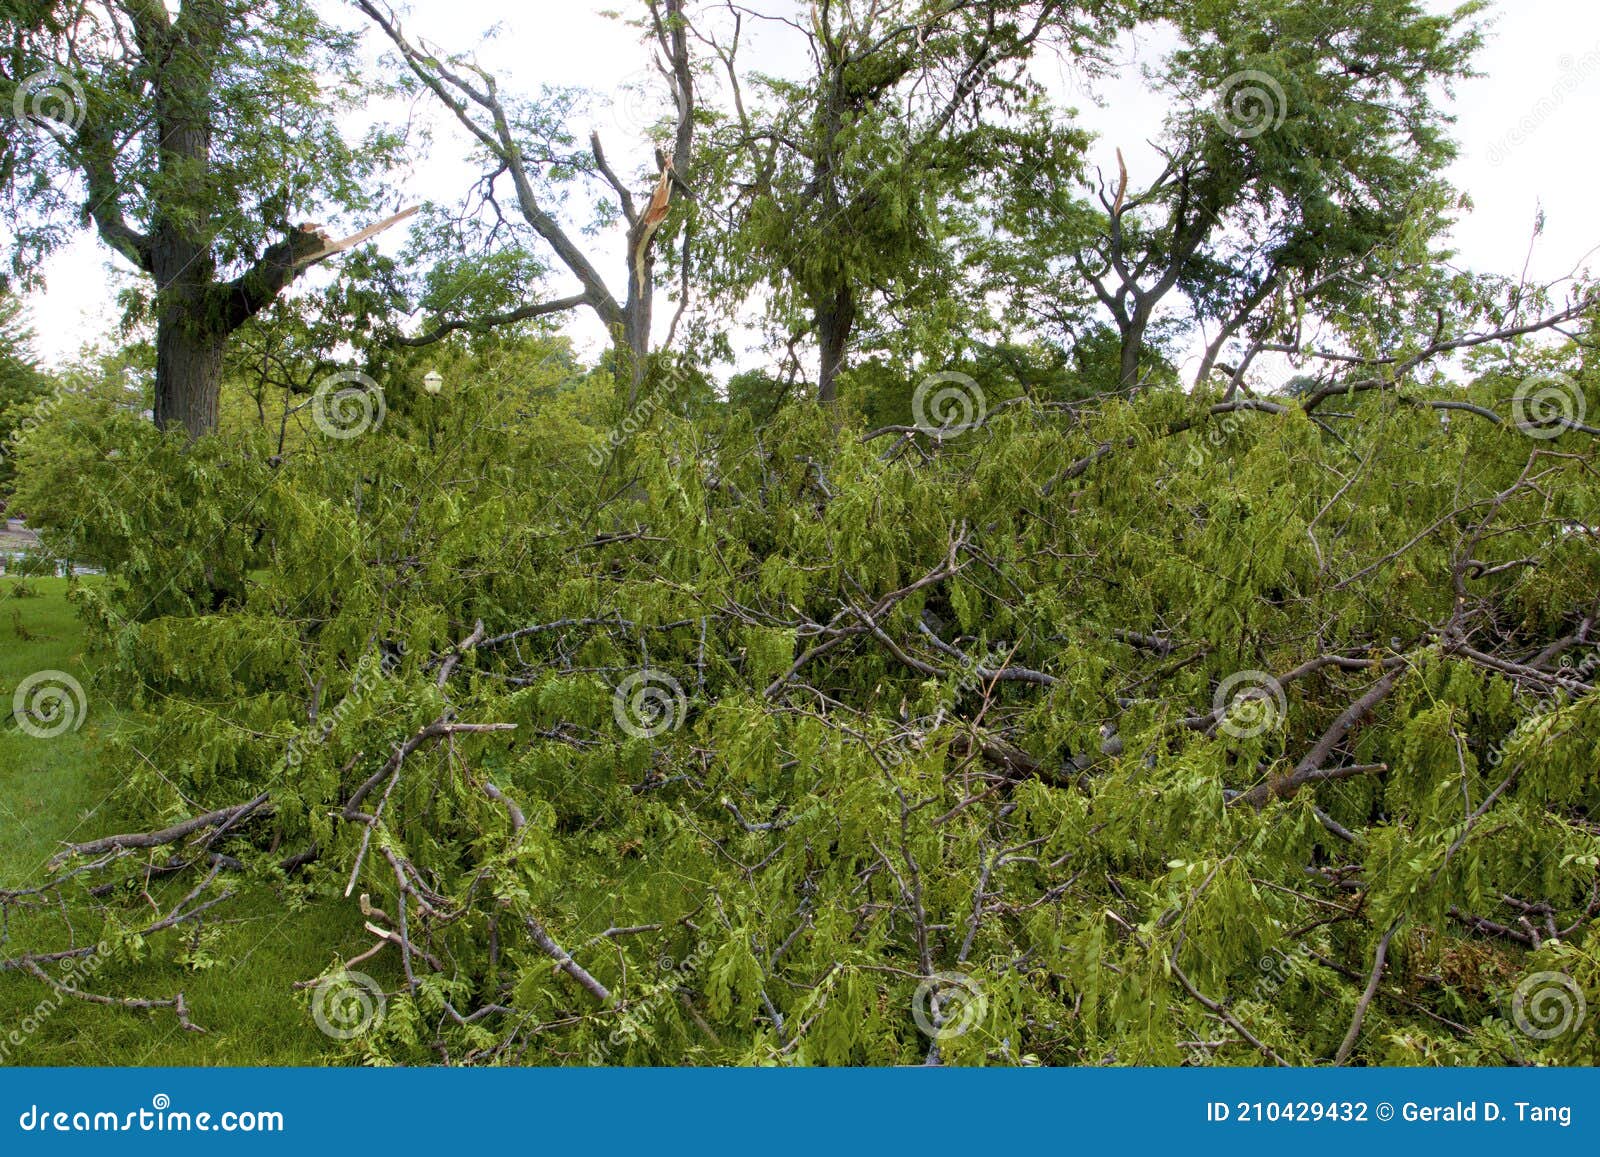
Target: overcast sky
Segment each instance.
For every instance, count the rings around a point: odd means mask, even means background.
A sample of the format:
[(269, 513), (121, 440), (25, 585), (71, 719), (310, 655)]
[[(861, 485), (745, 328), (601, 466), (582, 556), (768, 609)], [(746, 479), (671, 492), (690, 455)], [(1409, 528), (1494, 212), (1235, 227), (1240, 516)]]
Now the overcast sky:
[[(1600, 112), (1600, 4), (1592, 0), (1501, 0), (1493, 6), (1493, 25), (1477, 66), (1485, 76), (1460, 86), (1453, 104), (1463, 154), (1448, 175), (1475, 202), (1453, 238), (1464, 263), (1477, 270), (1515, 274), (1523, 268), (1536, 215), (1542, 206), (1547, 220), (1528, 269), (1538, 281), (1565, 276), (1581, 263), (1593, 267), (1600, 226), (1594, 191), (1600, 184), (1600, 155), (1594, 147), (1596, 114)], [(579, 85), (602, 92), (591, 118), (618, 166), (644, 166), (650, 151), (641, 131), (655, 110), (627, 92), (644, 74), (648, 59), (635, 30), (600, 13), (607, 8), (629, 9), (625, 0), (416, 0), (403, 14), (407, 29), (449, 50), (477, 48), (479, 59), (512, 86)], [(75, 354), (86, 340), (108, 331), (114, 316), (106, 250), (87, 235), (52, 258), (46, 290), (28, 301), (39, 354), (52, 366)], [(1084, 123), (1101, 135), (1091, 150), (1092, 163), (1114, 167), (1114, 148), (1122, 147), (1139, 179), (1142, 142), (1156, 135), (1165, 110), (1140, 81), (1138, 63), (1151, 61), (1158, 45), (1128, 46), (1122, 76), (1100, 87), (1101, 108), (1053, 61), (1040, 63), (1038, 73), (1060, 101), (1079, 107)], [(412, 179), (418, 197), (452, 201), (474, 174), (458, 163), (459, 147), (446, 136)], [(754, 27), (746, 58), (779, 72), (791, 39)], [(789, 0), (746, 0), (775, 12), (793, 13)], [(498, 23), (500, 36), (480, 46), (481, 34)], [(598, 335), (579, 331), (584, 346), (592, 348)]]

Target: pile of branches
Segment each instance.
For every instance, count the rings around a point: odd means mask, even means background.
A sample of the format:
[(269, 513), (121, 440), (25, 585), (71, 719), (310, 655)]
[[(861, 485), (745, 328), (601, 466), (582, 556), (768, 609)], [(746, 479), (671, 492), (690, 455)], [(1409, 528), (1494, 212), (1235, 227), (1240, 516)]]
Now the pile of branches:
[[(1596, 432), (1577, 420), (1531, 438), (1484, 393), (1432, 397), (1348, 381), (1290, 398), (1156, 396), (1087, 410), (1013, 404), (956, 437), (909, 427), (858, 434), (811, 410), (771, 426), (665, 419), (593, 475), (543, 476), (451, 484), (498, 517), (452, 522), (434, 479), (474, 477), (464, 463), (543, 452), (492, 443), (472, 423), (414, 478), (381, 442), (331, 476), (286, 474), (281, 485), (320, 493), (329, 538), (360, 545), (343, 560), (297, 523), (262, 528), (272, 567), (246, 607), (208, 617), (139, 623), (120, 648), (136, 679), (172, 702), (149, 726), (203, 731), (177, 790), (197, 798), (234, 786), (237, 800), (172, 825), (65, 847), (40, 885), (0, 896), (7, 909), (94, 901), (122, 912), (168, 877), (203, 877), (139, 937), (203, 923), (243, 878), (302, 879), (327, 902), (358, 905), (366, 935), (320, 981), (362, 967), (388, 974), (389, 1021), (350, 1047), (384, 1057), (489, 1061), (1171, 1063), (1593, 1060), (1591, 1035), (1519, 1033), (1510, 991), (1525, 972), (1594, 996), (1600, 895), (1592, 750), (1600, 732)], [(292, 603), (291, 659), (251, 670), (220, 710), (165, 653), (174, 633), (219, 655)], [(50, 964), (97, 950), (75, 942), (0, 961), (46, 980)], [(119, 997), (72, 987), (72, 996), (190, 1017), (183, 998)], [(337, 594), (305, 594), (304, 574), (332, 572)]]

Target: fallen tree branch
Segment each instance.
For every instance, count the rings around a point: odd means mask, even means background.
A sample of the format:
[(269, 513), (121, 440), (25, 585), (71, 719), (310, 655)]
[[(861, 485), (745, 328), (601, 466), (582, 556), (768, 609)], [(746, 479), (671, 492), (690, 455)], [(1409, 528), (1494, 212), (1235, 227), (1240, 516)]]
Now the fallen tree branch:
[(112, 997), (79, 989), (58, 980), (37, 964), (30, 961), (22, 965), (26, 970), (57, 992), (89, 1003), (131, 1010), (171, 1009), (177, 1018), (180, 1028), (190, 1033), (205, 1033), (205, 1029), (193, 1023), (190, 1018), (184, 995), (181, 991), (169, 999), (155, 999), (124, 997)]
[(603, 1004), (609, 1004), (613, 997), (608, 989), (581, 966), (563, 949), (553, 939), (540, 921), (528, 914), (524, 919), (524, 924), (535, 944), (556, 962), (557, 967), (589, 992)]
[(1335, 749), (1361, 720), (1392, 691), (1405, 668), (1395, 666), (1341, 713), (1289, 776), (1257, 785), (1237, 798), (1235, 802), (1243, 801), (1259, 808), (1271, 798), (1288, 798), (1306, 784), (1376, 771), (1387, 771), (1387, 764), (1374, 764), (1327, 770), (1323, 766)]
[(269, 801), (269, 793), (263, 792), (250, 801), (204, 814), (154, 832), (118, 834), (78, 844), (69, 844), (49, 861), (48, 867), (54, 869), (75, 856), (94, 855), (106, 852), (121, 854), (128, 851), (159, 847), (178, 842), (197, 832), (212, 827), (223, 828), (231, 826)]
[(1225, 1022), (1258, 1051), (1281, 1067), (1291, 1067), (1288, 1062), (1255, 1036), (1231, 1011), (1224, 1003), (1208, 997), (1198, 989), (1178, 965), (1174, 953), (1168, 960), (1169, 967), (1188, 993), (1204, 1007)]
[(1390, 943), (1404, 920), (1404, 915), (1395, 921), (1383, 935), (1378, 944), (1368, 982), (1358, 1002), (1353, 1019), (1335, 1057), (1334, 1063), (1337, 1067), (1344, 1065), (1358, 1040), (1365, 1016), (1377, 992), (1381, 982)]

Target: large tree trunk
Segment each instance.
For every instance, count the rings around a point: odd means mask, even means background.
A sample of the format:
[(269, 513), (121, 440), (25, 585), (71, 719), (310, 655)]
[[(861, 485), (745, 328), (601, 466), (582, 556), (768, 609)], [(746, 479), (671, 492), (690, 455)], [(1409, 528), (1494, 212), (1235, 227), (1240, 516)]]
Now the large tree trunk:
[[(627, 364), (620, 368), (628, 381), (627, 399), (630, 410), (638, 404), (650, 355), (653, 306), (653, 289), (652, 274), (655, 258), (653, 250), (647, 245), (636, 263), (630, 266), (628, 296), (623, 310), (622, 341), (616, 353)], [(642, 235), (641, 229), (637, 226), (628, 233), (629, 253), (638, 253)]]
[(1131, 394), (1141, 382), (1140, 365), (1151, 316), (1154, 305), (1141, 301), (1133, 310), (1128, 320), (1121, 328), (1119, 384), (1123, 394)]
[(814, 320), (820, 347), (820, 360), (818, 400), (824, 403), (833, 403), (837, 397), (837, 377), (844, 367), (848, 344), (856, 315), (856, 305), (854, 296), (849, 286), (842, 286), (835, 292), (832, 304), (816, 311)]
[(203, 317), (196, 319), (184, 303), (175, 302), (160, 312), (157, 330), (156, 392), (154, 418), (159, 429), (184, 428), (192, 439), (208, 433), (216, 428), (226, 336), (212, 330)]
[(1119, 384), (1123, 392), (1129, 392), (1137, 385), (1139, 378), (1139, 361), (1143, 343), (1142, 336), (1142, 327), (1137, 328), (1131, 327), (1123, 332), (1121, 340), (1119, 378)]
[(155, 85), (156, 122), (159, 133), (158, 166), (162, 193), (155, 200), (150, 268), (157, 288), (157, 348), (155, 422), (162, 430), (181, 424), (192, 439), (214, 430), (217, 420), (223, 356), (228, 330), (221, 316), (213, 316), (217, 261), (207, 229), (214, 207), (202, 191), (211, 167), (213, 66), (228, 15), (219, 0), (195, 0), (185, 5), (174, 23), (145, 22), (143, 54), (147, 61), (161, 61)]
[(180, 227), (163, 223), (157, 232), (152, 254), (157, 291), (157, 352), (154, 415), (157, 426), (164, 430), (181, 425), (193, 439), (215, 429), (228, 328), (215, 303), (214, 259), (208, 244), (191, 237)]

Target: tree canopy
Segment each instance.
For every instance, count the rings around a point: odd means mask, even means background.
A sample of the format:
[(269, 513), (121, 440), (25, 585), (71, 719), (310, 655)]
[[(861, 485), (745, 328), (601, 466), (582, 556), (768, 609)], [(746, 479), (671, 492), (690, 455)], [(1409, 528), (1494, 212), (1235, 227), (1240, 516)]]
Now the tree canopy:
[(1, 9), (10, 76), (0, 77), (0, 102), (10, 115), (1, 194), (16, 224), (10, 266), (23, 279), (80, 224), (89, 224), (140, 279), (128, 308), (155, 321), (157, 352), (156, 423), (202, 435), (216, 425), (223, 356), (230, 336), (273, 301), (323, 250), (326, 236), (317, 218), (369, 209), (380, 202), (382, 187), (375, 182), (397, 143), (380, 132), (354, 144), (339, 130), (338, 117), (375, 91), (356, 71), (355, 36), (331, 25), (305, 0), (188, 0), (175, 8), (155, 0), (60, 5), (14, 0)]

